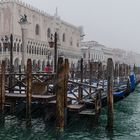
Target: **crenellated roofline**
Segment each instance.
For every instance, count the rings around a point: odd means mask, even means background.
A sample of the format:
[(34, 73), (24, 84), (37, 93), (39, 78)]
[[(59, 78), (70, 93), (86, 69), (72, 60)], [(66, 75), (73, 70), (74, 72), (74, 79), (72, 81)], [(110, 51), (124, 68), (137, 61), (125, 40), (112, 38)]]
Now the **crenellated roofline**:
[(66, 25), (72, 28), (79, 29), (78, 27), (69, 23), (65, 21), (60, 19), (61, 18), (57, 18), (54, 16), (52, 16), (45, 11), (43, 10), (39, 10), (41, 9), (35, 8), (35, 7), (20, 0), (0, 0), (0, 4), (3, 3), (15, 3), (28, 9), (42, 15), (52, 19), (56, 19), (60, 21), (61, 23)]

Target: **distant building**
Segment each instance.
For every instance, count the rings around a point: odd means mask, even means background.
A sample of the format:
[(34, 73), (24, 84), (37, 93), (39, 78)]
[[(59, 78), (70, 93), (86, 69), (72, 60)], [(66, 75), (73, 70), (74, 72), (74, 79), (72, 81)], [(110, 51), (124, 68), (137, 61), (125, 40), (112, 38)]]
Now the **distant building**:
[(135, 54), (135, 62), (136, 66), (140, 67), (140, 54), (136, 53)]
[(127, 54), (127, 63), (130, 65), (134, 65), (134, 64), (139, 67), (140, 67), (140, 54), (130, 51), (128, 51)]
[(115, 66), (115, 63), (119, 63), (120, 64), (124, 63), (130, 65), (132, 65), (133, 67), (134, 64), (139, 67), (140, 67), (140, 54), (130, 51), (126, 51), (121, 49), (115, 48), (109, 48), (95, 41), (85, 41), (87, 42), (82, 42), (81, 45), (81, 50), (83, 59), (86, 64), (88, 61), (99, 62), (103, 62), (101, 63), (106, 64), (108, 58), (112, 58), (114, 63)]
[(96, 62), (100, 61), (101, 63), (104, 59), (103, 48), (104, 46), (100, 44), (97, 43), (99, 42), (93, 41), (88, 41), (86, 42), (82, 42), (81, 45), (82, 57), (83, 55), (84, 62), (92, 61)]
[(108, 58), (112, 58), (113, 62), (114, 61), (113, 52), (112, 53), (112, 48), (104, 47), (103, 49), (104, 59), (105, 64), (106, 63)]
[(108, 48), (103, 45), (98, 43), (99, 42), (93, 41), (89, 41), (85, 42), (82, 42), (81, 45), (81, 49), (84, 61), (86, 62), (90, 61), (97, 62), (101, 62), (106, 63), (108, 58), (113, 58), (113, 56), (112, 49), (110, 48)]
[(0, 1), (0, 55), (0, 60), (6, 60), (8, 66), (10, 57), (9, 54), (9, 48), (5, 46), (3, 40), (7, 35), (8, 39), (12, 33), (14, 38), (13, 47), (13, 52), (14, 56), (13, 60), (15, 68), (19, 69), (18, 68), (18, 66), (21, 65), (22, 53), (22, 44), (23, 44), (21, 27), (19, 23), (18, 22), (22, 14), (23, 15), (27, 15), (27, 19), (30, 23), (27, 27), (25, 35), (24, 33), (25, 38), (24, 43), (24, 47), (26, 48), (25, 59), (25, 63), (29, 57), (30, 58), (31, 58), (34, 66), (38, 66), (42, 71), (47, 64), (48, 60), (52, 66), (53, 65), (54, 51), (54, 49), (49, 47), (49, 42), (52, 33), (53, 35), (56, 31), (58, 35), (58, 55), (61, 55), (69, 59), (70, 64), (73, 63), (77, 63), (77, 62), (81, 57), (80, 42), (81, 38), (81, 34), (79, 28), (64, 21), (60, 19), (58, 15), (57, 10), (54, 16), (50, 16), (45, 12), (37, 9), (33, 7), (18, 0), (4, 0)]
[(112, 51), (113, 52), (114, 64), (115, 62), (119, 63), (123, 63), (128, 64), (127, 58), (128, 60), (127, 56), (127, 52), (121, 49), (115, 48), (113, 48)]

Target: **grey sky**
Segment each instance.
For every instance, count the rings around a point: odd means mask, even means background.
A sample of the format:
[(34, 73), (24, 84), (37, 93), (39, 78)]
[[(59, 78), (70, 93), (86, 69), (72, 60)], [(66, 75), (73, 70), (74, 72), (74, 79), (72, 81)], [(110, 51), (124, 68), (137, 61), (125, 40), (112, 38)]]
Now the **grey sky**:
[(52, 15), (55, 13), (56, 6), (58, 9), (58, 13), (62, 19), (73, 24), (77, 26), (83, 25), (85, 34), (86, 34), (85, 39), (86, 40), (94, 40), (107, 46), (113, 48), (121, 48), (127, 50), (132, 50), (136, 52), (140, 53), (140, 0), (21, 0), (32, 5), (40, 9), (44, 10), (48, 13)]

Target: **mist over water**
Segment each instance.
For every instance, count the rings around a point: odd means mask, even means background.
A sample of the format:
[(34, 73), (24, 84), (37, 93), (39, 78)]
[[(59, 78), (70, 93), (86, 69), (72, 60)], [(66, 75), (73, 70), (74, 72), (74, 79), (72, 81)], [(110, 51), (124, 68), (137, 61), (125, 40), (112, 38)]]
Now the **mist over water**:
[(72, 120), (69, 120), (69, 123), (64, 133), (57, 133), (55, 129), (55, 123), (53, 122), (44, 122), (43, 118), (33, 118), (32, 121), (32, 126), (31, 130), (27, 130), (25, 125), (26, 123), (25, 119), (18, 118), (14, 116), (6, 116), (5, 122), (5, 126), (0, 128), (0, 140), (94, 140), (102, 140), (100, 139), (109, 140), (130, 140), (134, 139), (135, 140), (139, 140), (140, 138), (140, 84), (136, 89), (134, 93), (133, 93), (123, 100), (119, 102), (114, 105), (114, 129), (113, 133), (108, 134), (106, 130), (107, 118), (107, 108), (102, 108), (102, 112), (100, 117), (98, 126), (94, 126), (93, 123), (93, 118), (86, 117), (76, 118)]

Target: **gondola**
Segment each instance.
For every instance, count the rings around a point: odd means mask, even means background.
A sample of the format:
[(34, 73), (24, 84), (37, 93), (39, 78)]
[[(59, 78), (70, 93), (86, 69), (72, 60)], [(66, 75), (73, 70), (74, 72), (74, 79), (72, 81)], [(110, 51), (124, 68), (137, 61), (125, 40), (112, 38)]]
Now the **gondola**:
[[(127, 86), (123, 86), (126, 88), (124, 89), (120, 88), (122, 89), (119, 91), (114, 91), (113, 94), (113, 100), (115, 104), (117, 102), (124, 99), (125, 98), (131, 93), (135, 90), (136, 83), (136, 79), (134, 74), (132, 73), (130, 76), (129, 80), (127, 81), (131, 81), (127, 83)], [(107, 92), (108, 91), (104, 92), (103, 93), (101, 96), (101, 101), (102, 107), (103, 107), (107, 105)], [(93, 108), (94, 101), (89, 99), (87, 99), (86, 101), (85, 99), (85, 104), (87, 108)]]

